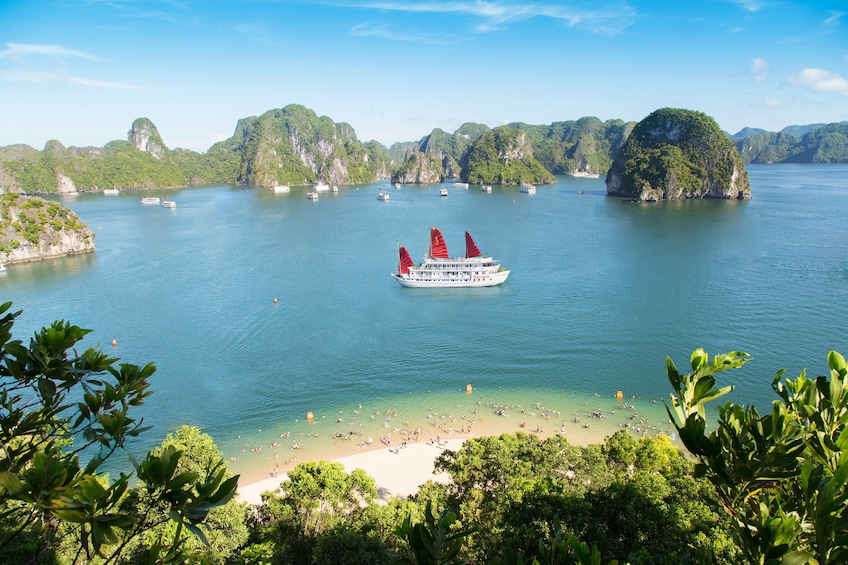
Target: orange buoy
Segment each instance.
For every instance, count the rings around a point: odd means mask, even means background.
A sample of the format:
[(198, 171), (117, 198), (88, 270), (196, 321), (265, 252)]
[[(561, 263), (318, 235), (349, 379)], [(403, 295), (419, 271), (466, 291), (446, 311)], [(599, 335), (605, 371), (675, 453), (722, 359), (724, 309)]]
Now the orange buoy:
[(117, 346), (117, 343), (116, 339), (113, 339), (111, 343), (112, 346), (115, 347)]
[(467, 384), (466, 388), (466, 392), (469, 394), (471, 394), (473, 390), (473, 388), (471, 384)]
[(307, 419), (308, 423), (313, 423), (314, 421), (314, 416), (312, 412), (308, 412), (307, 415)]
[(623, 399), (623, 395), (622, 391), (618, 390), (616, 394), (616, 398), (617, 400), (621, 400)]
[(275, 296), (273, 300), (274, 304), (277, 304), (278, 302), (277, 296), (276, 298)]

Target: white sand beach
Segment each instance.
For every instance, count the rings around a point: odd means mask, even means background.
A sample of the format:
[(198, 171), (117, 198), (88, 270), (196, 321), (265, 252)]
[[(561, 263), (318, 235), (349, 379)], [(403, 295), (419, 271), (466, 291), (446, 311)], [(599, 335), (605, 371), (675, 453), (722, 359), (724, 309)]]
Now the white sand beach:
[[(342, 463), (348, 473), (356, 469), (362, 469), (375, 480), (380, 498), (386, 500), (396, 497), (406, 497), (416, 493), (420, 485), (432, 480), (439, 482), (446, 482), (450, 479), (446, 473), (434, 474), (435, 459), (444, 449), (459, 450), (465, 438), (455, 438), (438, 443), (420, 442), (395, 449), (387, 447), (380, 449), (374, 449), (336, 459), (336, 461)], [(276, 490), (286, 478), (285, 472), (277, 476), (239, 486), (238, 491), (239, 499), (254, 505), (261, 504), (261, 493)]]

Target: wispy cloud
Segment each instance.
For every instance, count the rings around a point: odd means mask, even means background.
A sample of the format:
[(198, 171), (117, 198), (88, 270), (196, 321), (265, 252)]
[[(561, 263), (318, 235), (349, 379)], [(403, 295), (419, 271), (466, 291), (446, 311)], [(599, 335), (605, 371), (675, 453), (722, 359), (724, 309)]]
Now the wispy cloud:
[[(122, 82), (106, 81), (76, 76), (67, 72), (65, 61), (69, 59), (84, 59), (92, 61), (100, 61), (99, 57), (91, 54), (57, 45), (7, 43), (5, 49), (0, 50), (0, 61), (10, 61), (14, 68), (8, 69), (0, 69), (0, 80), (7, 82), (29, 82), (67, 84), (96, 88), (119, 89), (132, 89), (140, 87), (131, 84)], [(46, 70), (38, 63), (45, 57), (52, 59), (54, 68)]]
[(751, 60), (750, 71), (755, 82), (761, 83), (766, 81), (768, 77), (768, 62), (761, 58), (755, 58)]
[(836, 28), (841, 24), (841, 20), (845, 17), (846, 13), (845, 12), (831, 11), (829, 17), (822, 22), (819, 27), (824, 28), (822, 29), (832, 30)]
[(13, 43), (6, 43), (6, 49), (0, 50), (0, 59), (6, 59), (18, 63), (22, 63), (25, 58), (29, 56), (46, 56), (56, 58), (66, 58), (70, 57), (81, 58), (92, 60), (98, 60), (96, 56), (79, 51), (56, 45), (25, 44)]
[(798, 85), (817, 91), (826, 92), (836, 92), (848, 97), (848, 80), (837, 74), (821, 69), (811, 68), (807, 68), (802, 70), (799, 74), (790, 75), (789, 82)]
[(501, 29), (509, 24), (532, 18), (546, 18), (562, 22), (569, 27), (597, 33), (612, 34), (621, 32), (634, 22), (636, 15), (635, 9), (625, 2), (621, 1), (606, 6), (589, 9), (580, 9), (557, 3), (531, 3), (508, 1), (484, 1), (484, 0), (457, 2), (434, 0), (418, 3), (387, 0), (363, 1), (356, 0), (349, 2), (326, 2), (330, 4), (350, 8), (419, 14), (456, 15), (472, 17), (478, 19), (475, 29), (481, 32), (495, 31)]

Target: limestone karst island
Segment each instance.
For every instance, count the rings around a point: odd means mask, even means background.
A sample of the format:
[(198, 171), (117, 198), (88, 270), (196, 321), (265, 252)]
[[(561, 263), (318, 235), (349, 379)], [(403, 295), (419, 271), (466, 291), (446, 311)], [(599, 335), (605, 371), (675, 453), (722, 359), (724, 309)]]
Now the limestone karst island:
[(263, 186), (309, 185), (318, 181), (335, 185), (372, 183), (384, 178), (405, 185), (440, 183), (448, 179), (483, 185), (555, 184), (557, 175), (606, 176), (607, 194), (643, 202), (695, 198), (745, 199), (752, 197), (744, 164), (791, 162), (827, 163), (848, 161), (848, 122), (791, 126), (777, 133), (747, 128), (734, 135), (723, 132), (711, 117), (696, 111), (666, 108), (657, 110), (638, 123), (589, 117), (543, 125), (514, 123), (492, 129), (482, 124), (466, 123), (451, 134), (437, 128), (417, 142), (398, 142), (387, 148), (376, 141), (360, 142), (351, 126), (317, 114), (304, 106), (294, 104), (239, 120), (231, 137), (212, 146), (204, 153), (166, 147), (155, 125), (145, 117), (135, 120), (125, 140), (115, 140), (102, 147), (66, 147), (53, 139), (40, 151), (25, 145), (0, 146), (0, 190), (3, 194), (0, 224), (0, 264), (61, 256), (94, 250), (94, 234), (64, 205), (39, 199), (39, 195), (176, 188), (211, 183)]

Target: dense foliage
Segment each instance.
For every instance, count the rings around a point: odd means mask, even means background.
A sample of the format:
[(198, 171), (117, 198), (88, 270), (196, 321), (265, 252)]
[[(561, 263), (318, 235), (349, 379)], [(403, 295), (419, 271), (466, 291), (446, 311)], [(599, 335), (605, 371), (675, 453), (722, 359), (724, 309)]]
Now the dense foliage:
[(523, 182), (535, 184), (552, 183), (556, 182), (555, 177), (534, 158), (532, 148), (526, 133), (521, 130), (508, 127), (501, 127), (486, 132), (473, 143), (460, 163), (462, 180), (476, 184), (519, 184)]
[(131, 488), (130, 475), (122, 472), (117, 479), (109, 479), (101, 470), (104, 463), (125, 448), (127, 441), (149, 429), (131, 414), (131, 408), (142, 404), (150, 392), (148, 381), (156, 367), (124, 364), (91, 347), (80, 354), (73, 348), (89, 331), (59, 320), (35, 334), (27, 346), (11, 337), (14, 321), (20, 312), (10, 313), (11, 302), (0, 305), (0, 563), (111, 562), (124, 558), (132, 543), (168, 523), (170, 527), (137, 553), (152, 562), (186, 562), (193, 554), (186, 542), (189, 535), (204, 536), (202, 528), (210, 510), (227, 502), (234, 495), (237, 477), (228, 478), (225, 466), (219, 460), (196, 472), (181, 469), (182, 452), (172, 446), (148, 454), (135, 468), (139, 485)]
[(828, 356), (829, 375), (809, 379), (803, 371), (797, 379), (784, 379), (783, 369), (776, 374), (772, 387), (778, 398), (762, 416), (755, 406), (740, 406), (729, 403), (719, 408), (718, 423), (714, 430), (707, 432), (705, 404), (719, 398), (732, 390), (732, 385), (717, 387), (716, 373), (742, 366), (751, 358), (747, 353), (735, 352), (715, 356), (711, 361), (704, 350), (696, 350), (690, 359), (691, 372), (682, 375), (671, 360), (667, 358), (667, 375), (674, 392), (669, 412), (687, 449), (698, 458), (698, 472), (714, 483), (720, 501), (734, 522), (736, 538), (748, 564), (812, 563), (820, 565), (848, 563), (848, 371), (848, 365), (840, 353), (831, 351)]
[(665, 108), (654, 112), (637, 124), (615, 159), (607, 177), (607, 189), (609, 194), (633, 197), (640, 200), (654, 200), (713, 197), (718, 198), (750, 198), (750, 189), (743, 163), (736, 149), (723, 133), (713, 119), (703, 113), (681, 109)]

